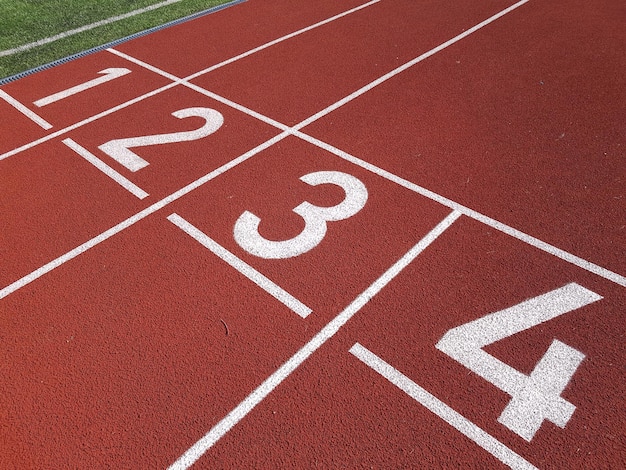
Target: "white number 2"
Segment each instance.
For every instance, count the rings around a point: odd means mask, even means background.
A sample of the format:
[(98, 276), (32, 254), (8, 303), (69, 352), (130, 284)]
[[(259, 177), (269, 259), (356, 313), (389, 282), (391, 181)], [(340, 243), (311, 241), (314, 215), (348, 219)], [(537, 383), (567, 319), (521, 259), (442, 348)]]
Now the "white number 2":
[(172, 114), (175, 118), (182, 119), (193, 116), (204, 118), (205, 122), (200, 128), (193, 130), (166, 134), (117, 139), (109, 141), (99, 146), (98, 148), (133, 172), (143, 168), (148, 165), (148, 162), (129, 149), (138, 147), (195, 140), (200, 139), (216, 132), (222, 125), (224, 121), (222, 114), (215, 110), (209, 108), (197, 107), (175, 111)]
[(323, 184), (333, 184), (342, 188), (345, 193), (345, 199), (339, 204), (332, 207), (319, 207), (305, 201), (292, 210), (304, 219), (305, 226), (302, 232), (292, 239), (281, 241), (271, 241), (260, 235), (258, 229), (261, 219), (249, 211), (245, 211), (237, 220), (234, 227), (234, 238), (239, 245), (250, 254), (267, 259), (283, 259), (297, 256), (309, 251), (318, 245), (323, 239), (327, 230), (327, 222), (346, 219), (354, 215), (364, 207), (368, 198), (368, 193), (364, 184), (358, 179), (348, 174), (335, 171), (320, 171), (301, 176), (300, 180), (312, 186)]
[(522, 373), (485, 352), (482, 348), (490, 344), (589, 304), (601, 299), (599, 295), (572, 282), (560, 288), (452, 329), (447, 332), (435, 347), (462, 364), (512, 397), (499, 418), (499, 422), (526, 440), (531, 441), (545, 418), (563, 429), (575, 410), (575, 406), (560, 396), (585, 356), (581, 352), (555, 339), (529, 376)]

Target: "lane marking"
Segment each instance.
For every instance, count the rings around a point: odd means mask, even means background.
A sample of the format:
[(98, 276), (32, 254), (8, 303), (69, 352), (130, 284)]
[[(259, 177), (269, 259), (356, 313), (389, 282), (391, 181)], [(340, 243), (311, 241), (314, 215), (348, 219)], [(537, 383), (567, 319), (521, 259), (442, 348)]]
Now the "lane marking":
[(271, 375), (227, 415), (170, 466), (168, 470), (180, 470), (189, 468), (222, 437), (229, 431), (319, 348), (339, 331), (351, 318), (420, 254), (442, 234), (462, 215), (454, 210), (399, 260), (395, 263), (330, 322), (293, 356)]
[(301, 317), (306, 318), (313, 310), (307, 306), (254, 268), (219, 244), (179, 215), (175, 213), (167, 217), (168, 220), (178, 227), (184, 232), (231, 266), (268, 293), (293, 311)]
[(107, 176), (112, 179), (126, 190), (140, 199), (143, 199), (150, 195), (140, 188), (90, 152), (71, 139), (68, 138), (61, 141), (67, 146), (90, 163)]
[(33, 102), (34, 105), (38, 107), (42, 107), (55, 102), (66, 98), (107, 82), (131, 73), (131, 70), (124, 68), (109, 68), (98, 72), (98, 74), (104, 75), (62, 91), (53, 94)]
[(0, 299), (2, 299), (62, 265), (136, 223), (162, 208), (245, 161), (262, 151), (289, 136), (288, 132), (283, 132), (252, 149), (175, 192), (91, 239), (79, 246), (60, 256), (0, 290)]
[[(0, 155), (0, 161), (4, 159), (17, 154), (65, 133), (82, 126), (127, 107), (138, 102), (165, 91), (179, 84), (184, 83), (184, 81), (175, 77), (175, 82), (164, 86), (145, 94), (116, 106), (77, 123), (60, 130), (53, 134), (39, 139)], [(288, 35), (291, 38), (310, 30), (314, 27), (322, 26), (322, 22), (302, 29)], [(349, 10), (340, 15), (345, 15), (366, 7), (382, 0), (375, 0), (355, 9)], [(123, 54), (110, 48), (109, 51), (121, 56)], [(174, 76), (165, 72), (161, 71), (161, 75), (172, 77)], [(259, 47), (266, 48), (273, 44), (268, 43)], [(187, 79), (195, 78), (196, 72), (186, 78)], [(257, 48), (250, 50), (256, 52)], [(243, 57), (238, 56), (238, 60)], [(335, 19), (340, 16), (336, 15)], [(206, 74), (206, 71), (201, 72)], [(227, 64), (225, 62), (222, 66)], [(249, 55), (248, 53), (243, 53)]]
[(453, 328), (446, 332), (435, 346), (439, 350), (509, 395), (511, 399), (497, 421), (530, 443), (545, 419), (564, 429), (577, 407), (560, 396), (585, 357), (583, 353), (555, 339), (528, 376), (496, 358), (482, 348), (602, 299), (599, 295), (575, 283), (570, 284)]
[(424, 389), (386, 362), (358, 343), (350, 349), (350, 353), (437, 416), (499, 460), (513, 469), (532, 469), (537, 470), (537, 468), (519, 455), (449, 406)]
[(464, 215), (558, 258), (621, 286), (626, 288), (626, 277), (588, 261), (503, 223), (416, 184), (402, 178), (390, 172), (358, 158), (327, 143), (300, 131), (291, 131), (293, 135), (336, 155), (341, 158), (397, 184), (443, 205), (460, 212)]
[[(0, 98), (4, 99), (8, 103), (20, 112), (44, 129), (47, 130), (51, 129), (53, 126), (44, 119), (28, 108), (20, 102), (3, 90), (0, 89)], [(0, 156), (0, 160), (2, 160), (2, 156)]]
[(36, 140), (0, 155), (0, 161), (37, 146), (50, 140), (95, 121), (103, 117), (107, 116), (132, 105), (179, 85), (179, 83), (174, 82), (152, 91), (133, 99), (109, 109), (64, 128), (47, 135)]
[(126, 13), (95, 22), (78, 28), (70, 30), (45, 38), (7, 50), (0, 51), (0, 57), (9, 56), (17, 53), (22, 52), (74, 35), (105, 25), (109, 24), (150, 11), (172, 4), (179, 2), (183, 0), (165, 0), (165, 1)]
[(261, 121), (279, 129), (284, 131), (290, 129), (290, 127), (239, 104), (203, 88), (188, 81), (188, 78), (180, 78), (176, 76), (129, 55), (109, 47), (107, 51), (155, 73), (178, 83), (183, 86), (195, 91), (230, 107), (240, 111)]
[(188, 76), (185, 80), (191, 80), (232, 63), (246, 57), (287, 40), (327, 24), (380, 2), (382, 0), (373, 0), (366, 3), (341, 13), (329, 18), (276, 39), (229, 59)]
[(341, 107), (386, 81), (394, 77), (404, 71), (452, 45), (518, 8), (526, 3), (530, 0), (522, 0), (517, 3), (505, 9), (458, 35), (421, 55), (416, 58), (409, 61), (377, 79), (364, 86), (351, 94), (322, 110), (295, 126), (294, 129), (299, 130), (308, 125), (325, 116), (331, 112)]

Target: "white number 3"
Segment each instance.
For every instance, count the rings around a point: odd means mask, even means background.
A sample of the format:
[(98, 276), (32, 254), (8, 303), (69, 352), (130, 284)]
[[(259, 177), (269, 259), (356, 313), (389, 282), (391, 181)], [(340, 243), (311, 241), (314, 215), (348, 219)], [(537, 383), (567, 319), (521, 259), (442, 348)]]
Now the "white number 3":
[(348, 174), (335, 171), (319, 171), (302, 176), (300, 180), (312, 186), (323, 184), (333, 184), (342, 188), (345, 193), (345, 199), (339, 204), (332, 207), (319, 207), (305, 201), (292, 210), (304, 219), (305, 226), (302, 232), (292, 239), (281, 241), (271, 241), (260, 235), (258, 229), (261, 219), (249, 211), (245, 211), (237, 220), (234, 227), (234, 239), (244, 250), (253, 255), (266, 259), (283, 259), (297, 256), (307, 252), (316, 247), (324, 239), (327, 229), (327, 222), (347, 219), (361, 210), (367, 202), (368, 194), (366, 187), (360, 180)]

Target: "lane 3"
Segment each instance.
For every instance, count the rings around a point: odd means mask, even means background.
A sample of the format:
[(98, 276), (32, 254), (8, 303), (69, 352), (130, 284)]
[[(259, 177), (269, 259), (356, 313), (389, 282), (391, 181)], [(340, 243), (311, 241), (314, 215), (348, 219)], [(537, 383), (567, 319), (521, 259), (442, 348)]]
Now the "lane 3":
[(304, 131), (402, 177), (590, 261), (622, 274), (626, 269), (623, 253), (626, 242), (623, 220), (626, 208), (623, 196), (624, 179), (623, 148), (624, 137), (623, 76), (618, 70), (624, 67), (623, 32), (614, 5), (601, 1), (589, 3), (574, 0), (560, 3), (532, 2), (397, 76), (308, 127)]

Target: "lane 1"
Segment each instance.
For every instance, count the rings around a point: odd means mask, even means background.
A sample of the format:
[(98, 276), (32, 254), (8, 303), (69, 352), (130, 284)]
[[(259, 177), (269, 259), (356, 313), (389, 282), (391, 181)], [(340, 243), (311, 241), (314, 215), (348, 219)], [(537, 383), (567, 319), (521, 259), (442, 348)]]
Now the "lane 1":
[[(270, 2), (259, 0), (248, 0), (242, 3), (203, 17), (139, 38), (115, 47), (121, 51), (142, 60), (170, 73), (183, 77), (215, 65), (294, 32), (366, 3), (366, 0), (319, 0), (315, 2), (294, 2), (290, 0), (277, 0)], [(172, 51), (163, 55), (163, 50)]]
[(86, 119), (170, 83), (170, 81), (159, 75), (130, 63), (104, 50), (31, 75), (5, 85), (3, 89), (22, 104), (52, 124), (56, 130)]

